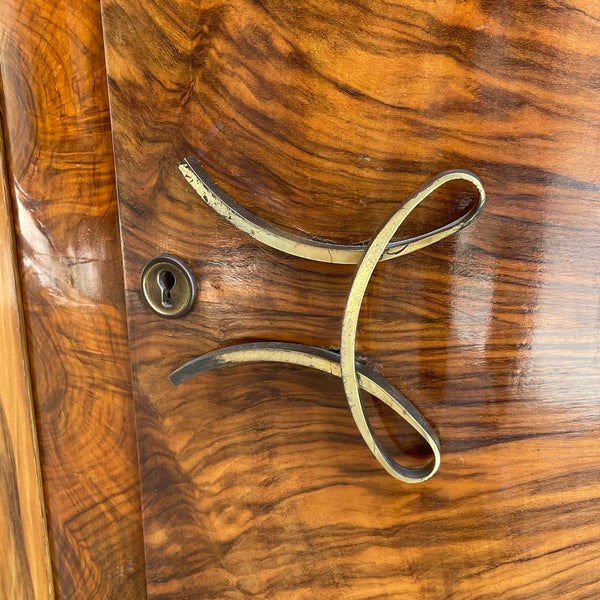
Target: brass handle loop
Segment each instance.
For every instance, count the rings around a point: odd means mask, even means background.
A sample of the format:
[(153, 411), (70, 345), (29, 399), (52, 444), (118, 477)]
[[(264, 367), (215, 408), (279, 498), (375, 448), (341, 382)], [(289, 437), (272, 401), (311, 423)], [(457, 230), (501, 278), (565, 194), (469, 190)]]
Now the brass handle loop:
[[(439, 440), (429, 423), (410, 401), (380, 374), (356, 361), (356, 335), (360, 309), (368, 283), (378, 262), (401, 256), (432, 244), (464, 228), (476, 218), (485, 204), (485, 191), (478, 177), (466, 170), (447, 171), (434, 178), (409, 198), (388, 220), (369, 244), (341, 244), (316, 240), (299, 236), (281, 229), (261, 219), (240, 205), (222, 191), (195, 159), (186, 159), (179, 164), (180, 171), (204, 202), (233, 225), (262, 243), (286, 253), (312, 260), (341, 264), (358, 264), (347, 299), (342, 323), (340, 353), (305, 345), (275, 342), (262, 342), (243, 344), (217, 350), (196, 358), (174, 371), (168, 378), (174, 385), (178, 385), (193, 376), (223, 365), (246, 362), (267, 361), (300, 365), (326, 372), (341, 378), (352, 416), (366, 444), (374, 456), (389, 474), (399, 480), (410, 483), (421, 483), (433, 476), (439, 467), (441, 458)], [(433, 452), (433, 458), (427, 466), (413, 468), (403, 466), (386, 450), (369, 423), (360, 396), (360, 389), (372, 394), (392, 409), (422, 436)], [(472, 184), (478, 192), (478, 200), (464, 215), (442, 227), (422, 235), (398, 241), (391, 240), (403, 222), (416, 207), (435, 190), (453, 180), (462, 180)]]
[[(203, 355), (192, 360), (176, 370), (168, 378), (176, 386), (199, 374), (225, 365), (252, 362), (273, 362), (300, 365), (341, 377), (340, 355), (331, 351), (302, 344), (274, 342), (257, 342), (255, 343), (241, 344), (217, 350)], [(405, 482), (416, 483), (429, 479), (438, 469), (440, 462), (440, 445), (438, 437), (423, 416), (409, 400), (386, 380), (380, 373), (357, 362), (355, 366), (357, 385), (363, 390), (379, 399), (397, 413), (419, 433), (431, 448), (434, 456), (427, 466), (416, 468), (409, 468), (396, 463), (380, 444), (366, 420), (367, 437), (378, 450), (376, 457), (383, 465), (394, 464), (393, 476)], [(385, 463), (379, 456), (384, 457)]]
[[(264, 244), (288, 254), (320, 262), (339, 264), (357, 264), (364, 254), (368, 244), (342, 244), (303, 237), (281, 229), (262, 219), (242, 206), (220, 189), (196, 159), (186, 158), (177, 167), (191, 186), (207, 205), (237, 228)], [(463, 179), (474, 184), (480, 194), (479, 201), (463, 216), (442, 227), (422, 235), (395, 241), (388, 240), (379, 260), (389, 260), (415, 251), (435, 243), (455, 233), (469, 224), (476, 218), (483, 206), (485, 196), (481, 182), (475, 175), (465, 170), (456, 170), (440, 174), (422, 190), (443, 178), (429, 193), (452, 179)]]
[[(457, 170), (443, 173), (434, 178), (405, 202), (389, 219), (369, 244), (360, 261), (354, 276), (348, 296), (342, 322), (340, 352), (341, 376), (350, 409), (358, 428), (371, 452), (389, 474), (403, 480), (404, 467), (391, 457), (371, 429), (360, 398), (355, 361), (356, 337), (359, 315), (365, 292), (375, 267), (385, 253), (391, 239), (409, 214), (426, 198), (438, 188), (453, 180), (464, 180), (473, 184), (479, 193), (479, 199), (473, 210), (465, 215), (472, 221), (480, 211), (485, 201), (485, 192), (479, 179), (473, 173)], [(451, 229), (445, 229), (443, 238), (467, 225), (456, 221)], [(429, 476), (435, 473), (436, 468)]]

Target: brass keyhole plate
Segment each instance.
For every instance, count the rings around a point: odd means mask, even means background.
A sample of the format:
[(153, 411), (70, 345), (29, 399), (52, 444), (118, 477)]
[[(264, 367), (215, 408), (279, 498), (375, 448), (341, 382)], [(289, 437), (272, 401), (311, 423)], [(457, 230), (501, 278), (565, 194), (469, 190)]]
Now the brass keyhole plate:
[(153, 311), (161, 316), (169, 318), (180, 318), (189, 312), (195, 303), (198, 288), (196, 281), (188, 267), (180, 259), (167, 255), (163, 255), (151, 259), (144, 267), (141, 277), (141, 292), (147, 304)]

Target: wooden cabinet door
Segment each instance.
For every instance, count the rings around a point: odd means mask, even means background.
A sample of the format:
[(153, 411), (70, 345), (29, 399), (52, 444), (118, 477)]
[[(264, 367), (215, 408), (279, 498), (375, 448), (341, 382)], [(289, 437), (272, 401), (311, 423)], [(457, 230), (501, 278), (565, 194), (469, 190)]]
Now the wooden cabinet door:
[[(554, 3), (455, 1), (440, 3), (410, 2), (103, 0), (103, 13), (120, 210), (141, 478), (149, 598), (375, 599), (583, 599), (599, 595), (600, 525), (598, 314), (599, 232), (599, 12), (595, 0)], [(243, 343), (273, 340), (339, 351), (343, 309), (357, 266), (311, 261), (270, 248), (233, 226), (205, 204), (177, 168), (186, 156), (199, 160), (218, 187), (254, 214), (280, 228), (305, 237), (348, 244), (370, 240), (401, 203), (434, 175), (449, 169), (470, 169), (482, 179), (489, 199), (480, 217), (468, 228), (429, 247), (378, 265), (367, 289), (357, 332), (357, 360), (382, 374), (408, 397), (432, 426), (441, 443), (442, 465), (434, 477), (422, 484), (404, 484), (388, 475), (366, 446), (354, 422), (339, 378), (306, 368), (264, 362), (232, 365), (203, 373), (176, 387), (167, 378), (176, 368), (205, 353)], [(167, 253), (187, 263), (198, 285), (198, 302), (184, 318), (168, 320), (152, 312), (142, 297), (139, 278), (148, 260)], [(467, 186), (449, 186), (414, 211), (398, 233), (398, 239), (429, 231), (463, 214), (475, 198)], [(428, 449), (417, 434), (392, 412), (364, 398), (374, 429), (412, 465), (427, 459)]]

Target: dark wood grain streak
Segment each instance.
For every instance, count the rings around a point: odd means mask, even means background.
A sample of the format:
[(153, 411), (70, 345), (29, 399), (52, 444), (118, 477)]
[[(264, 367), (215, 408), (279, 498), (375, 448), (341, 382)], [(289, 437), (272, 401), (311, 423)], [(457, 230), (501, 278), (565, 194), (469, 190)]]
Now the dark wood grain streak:
[(91, 1), (25, 2), (6, 0), (0, 6), (0, 46), (10, 182), (16, 206), (17, 235), (24, 301), (52, 551), (56, 594), (60, 599), (127, 598), (138, 600), (145, 596), (145, 587), (138, 471), (125, 318), (121, 260), (99, 3)]
[[(129, 328), (136, 398), (149, 595), (153, 598), (392, 598), (450, 600), (590, 599), (600, 594), (600, 470), (600, 404), (598, 280), (600, 269), (600, 15), (596, 2), (385, 2), (245, 0), (222, 2), (102, 0), (125, 257)], [(305, 370), (267, 365), (230, 367), (172, 389), (165, 378), (173, 369), (199, 354), (237, 342), (265, 339), (338, 347), (341, 315), (354, 268), (311, 263), (262, 247), (215, 216), (184, 182), (175, 166), (184, 156), (197, 156), (222, 189), (260, 216), (290, 230), (345, 242), (369, 239), (401, 200), (441, 170), (462, 167), (480, 174), (488, 193), (487, 207), (477, 222), (454, 238), (377, 268), (363, 306), (358, 341), (360, 356), (403, 390), (435, 426), (441, 439), (443, 460), (439, 475), (420, 487), (406, 487), (387, 477), (360, 442), (338, 381)], [(184, 320), (168, 322), (150, 314), (139, 295), (139, 275), (146, 260), (167, 251), (190, 263), (200, 286), (198, 305)], [(458, 202), (443, 192), (414, 213), (403, 234), (435, 227), (465, 207), (471, 198), (457, 187)], [(418, 458), (423, 447), (402, 428), (396, 439)], [(396, 428), (388, 414), (371, 410), (380, 428)]]

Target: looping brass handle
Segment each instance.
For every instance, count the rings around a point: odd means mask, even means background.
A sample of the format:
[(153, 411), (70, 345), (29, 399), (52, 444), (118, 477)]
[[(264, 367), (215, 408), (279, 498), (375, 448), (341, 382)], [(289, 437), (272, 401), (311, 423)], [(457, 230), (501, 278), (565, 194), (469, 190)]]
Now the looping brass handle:
[[(341, 378), (340, 354), (324, 349), (301, 344), (274, 342), (257, 342), (236, 345), (211, 352), (194, 359), (176, 370), (168, 377), (172, 384), (178, 385), (199, 374), (225, 365), (249, 362), (274, 362), (292, 364), (309, 367)], [(427, 442), (434, 454), (433, 460), (423, 468), (408, 468), (396, 463), (373, 433), (367, 420), (368, 436), (371, 450), (388, 471), (387, 465), (394, 465), (392, 475), (404, 481), (416, 483), (430, 478), (438, 468), (440, 463), (440, 444), (437, 436), (429, 424), (422, 415), (406, 397), (389, 383), (380, 373), (356, 362), (357, 381), (360, 388), (366, 392), (371, 394), (386, 404), (414, 428)], [(384, 463), (378, 456), (384, 457)]]
[[(185, 159), (179, 166), (180, 171), (204, 202), (233, 225), (263, 243), (286, 253), (312, 260), (341, 264), (358, 264), (346, 303), (342, 324), (340, 350), (339, 354), (323, 349), (300, 344), (269, 342), (236, 345), (205, 354), (180, 367), (169, 376), (171, 383), (177, 385), (198, 374), (226, 364), (263, 361), (297, 364), (313, 368), (341, 377), (352, 416), (368, 448), (388, 473), (397, 479), (410, 483), (419, 483), (432, 477), (440, 466), (440, 443), (431, 426), (409, 400), (379, 373), (358, 363), (355, 358), (357, 325), (362, 301), (371, 276), (378, 262), (398, 257), (435, 243), (464, 228), (476, 218), (485, 204), (485, 191), (478, 177), (466, 170), (447, 171), (435, 177), (403, 203), (385, 223), (375, 237), (367, 244), (347, 245), (315, 240), (298, 236), (269, 224), (240, 205), (221, 190), (195, 159)], [(360, 396), (360, 389), (372, 394), (391, 408), (423, 437), (433, 452), (433, 458), (426, 467), (411, 468), (402, 465), (392, 457), (375, 434), (366, 416)], [(435, 190), (453, 180), (461, 180), (472, 184), (478, 192), (478, 200), (466, 214), (446, 225), (423, 235), (398, 241), (392, 241), (393, 236), (410, 213)]]
[[(179, 169), (190, 185), (208, 206), (237, 228), (264, 244), (288, 254), (315, 261), (339, 264), (357, 264), (364, 254), (368, 244), (342, 244), (302, 237), (283, 230), (265, 221), (239, 204), (221, 189), (216, 184), (202, 167), (197, 159), (186, 158), (179, 165)], [(482, 183), (477, 176), (467, 170), (454, 170), (442, 173), (430, 181), (407, 201), (398, 212), (405, 208), (412, 200), (417, 199), (416, 203), (404, 215), (398, 226), (418, 204), (436, 189), (453, 180), (463, 180), (473, 184), (479, 192), (479, 200), (466, 214), (442, 227), (422, 235), (397, 241), (388, 240), (381, 254), (380, 260), (389, 260), (415, 251), (435, 243), (461, 230), (473, 221), (482, 209), (485, 199), (485, 194)]]

